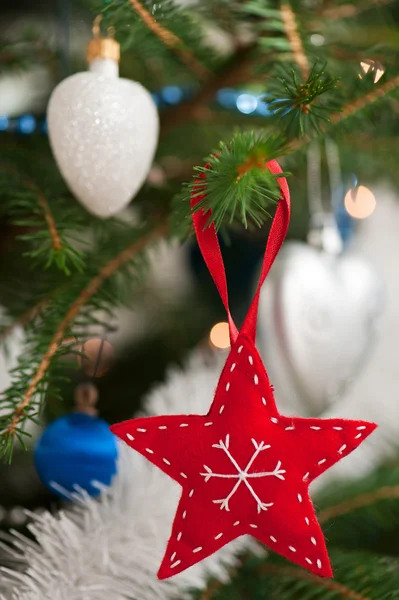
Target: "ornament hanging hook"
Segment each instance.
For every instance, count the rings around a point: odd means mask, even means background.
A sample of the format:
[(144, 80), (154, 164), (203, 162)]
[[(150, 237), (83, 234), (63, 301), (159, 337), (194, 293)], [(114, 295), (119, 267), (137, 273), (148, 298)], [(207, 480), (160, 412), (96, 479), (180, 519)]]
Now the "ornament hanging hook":
[(100, 14), (96, 16), (93, 22), (92, 31), (94, 38), (99, 38), (101, 33), (101, 27), (100, 25), (103, 18), (104, 17)]
[[(92, 29), (93, 37), (96, 38), (100, 38), (101, 36), (101, 23), (103, 19), (103, 15), (99, 13), (95, 18), (93, 22)], [(112, 38), (112, 40), (115, 36), (115, 29), (114, 25), (110, 25), (107, 29), (107, 37)]]
[(334, 255), (340, 254), (343, 249), (343, 242), (339, 232), (335, 217), (334, 212), (337, 207), (337, 187), (341, 181), (341, 177), (338, 148), (334, 142), (328, 138), (325, 139), (325, 148), (329, 179), (330, 193), (330, 203), (328, 207), (323, 206), (322, 178), (321, 167), (321, 155), (320, 144), (318, 140), (313, 141), (308, 145), (307, 160), (307, 181), (308, 197), (310, 216), (310, 226), (307, 238), (310, 245)]

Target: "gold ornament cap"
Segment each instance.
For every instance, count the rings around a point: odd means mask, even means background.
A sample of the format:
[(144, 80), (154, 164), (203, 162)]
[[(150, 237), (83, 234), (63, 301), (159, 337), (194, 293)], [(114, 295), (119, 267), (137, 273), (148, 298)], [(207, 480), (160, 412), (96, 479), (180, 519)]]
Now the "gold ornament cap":
[(100, 22), (103, 16), (99, 15), (94, 21), (92, 30), (94, 36), (87, 46), (86, 55), (86, 59), (88, 64), (97, 59), (111, 59), (118, 63), (120, 59), (120, 44), (113, 38), (114, 31), (113, 27), (108, 29), (108, 34), (105, 38), (100, 36)]

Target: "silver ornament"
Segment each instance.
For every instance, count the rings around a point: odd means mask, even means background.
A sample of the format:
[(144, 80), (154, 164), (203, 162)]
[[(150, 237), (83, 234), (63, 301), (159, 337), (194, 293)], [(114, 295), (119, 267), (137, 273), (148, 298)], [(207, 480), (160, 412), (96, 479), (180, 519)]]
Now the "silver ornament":
[(347, 254), (340, 255), (326, 252), (298, 242), (291, 242), (284, 245), (265, 283), (260, 300), (258, 346), (266, 365), (279, 402), (284, 406), (285, 410), (309, 416), (320, 414), (336, 399), (341, 395), (364, 363), (367, 355), (372, 348), (377, 320), (382, 311), (383, 288), (380, 279), (368, 263), (358, 257)]
[(89, 50), (90, 71), (73, 75), (60, 83), (54, 90), (49, 102), (47, 114), (49, 136), (52, 149), (60, 170), (70, 189), (88, 211), (99, 217), (106, 218), (115, 214), (127, 205), (143, 184), (151, 167), (158, 141), (159, 119), (155, 104), (149, 92), (138, 83), (118, 77), (118, 60), (119, 47), (113, 39), (96, 37), (92, 41)]

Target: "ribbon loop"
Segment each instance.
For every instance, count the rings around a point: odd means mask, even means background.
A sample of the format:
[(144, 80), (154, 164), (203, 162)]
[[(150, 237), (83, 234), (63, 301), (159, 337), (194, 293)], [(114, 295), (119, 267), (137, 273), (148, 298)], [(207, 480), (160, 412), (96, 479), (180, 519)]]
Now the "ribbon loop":
[[(265, 251), (261, 273), (255, 295), (243, 324), (241, 332), (249, 336), (255, 342), (256, 328), (259, 300), (262, 285), (285, 239), (288, 228), (290, 216), (290, 198), (288, 185), (285, 178), (281, 177), (277, 179), (281, 191), (281, 195), (271, 227)], [(227, 284), (224, 265), (214, 224), (207, 225), (209, 218), (212, 214), (210, 210), (206, 211), (200, 210), (192, 214), (193, 222), (198, 244), (205, 262), (217, 288), (227, 313), (229, 326), (231, 346), (235, 342), (238, 336), (238, 332), (231, 315), (229, 307)], [(277, 161), (273, 160), (266, 163), (267, 168), (274, 174), (283, 172)], [(205, 195), (191, 198), (191, 208), (206, 197)], [(206, 178), (206, 174), (201, 174), (197, 180), (197, 184), (201, 185), (201, 179)]]

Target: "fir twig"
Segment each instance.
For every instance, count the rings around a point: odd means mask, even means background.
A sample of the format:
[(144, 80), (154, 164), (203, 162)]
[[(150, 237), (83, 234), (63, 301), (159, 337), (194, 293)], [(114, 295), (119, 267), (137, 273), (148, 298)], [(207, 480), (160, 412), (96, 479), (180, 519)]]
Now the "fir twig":
[[(354, 101), (347, 104), (339, 113), (335, 114), (330, 118), (329, 123), (331, 125), (336, 125), (357, 113), (371, 104), (384, 97), (399, 86), (399, 74), (377, 88), (372, 90), (363, 96)], [(302, 138), (291, 143), (289, 148), (290, 152), (298, 150), (311, 141), (311, 135), (307, 135)], [(326, 126), (320, 126), (320, 133), (325, 133), (326, 129)]]
[(45, 299), (40, 300), (36, 305), (26, 311), (19, 317), (8, 326), (3, 329), (0, 333), (0, 345), (3, 340), (11, 334), (14, 329), (18, 326), (24, 327), (29, 323), (49, 305), (50, 301), (48, 298), (43, 298)]
[(153, 17), (142, 4), (139, 0), (129, 0), (132, 7), (152, 33), (158, 37), (166, 47), (177, 55), (183, 63), (187, 65), (192, 72), (200, 79), (206, 79), (209, 74), (208, 70), (198, 61), (194, 55), (175, 34), (162, 25), (157, 21)]
[(337, 592), (340, 597), (349, 600), (372, 600), (367, 596), (365, 596), (350, 589), (342, 584), (330, 579), (318, 577), (303, 569), (288, 566), (265, 563), (259, 566), (257, 570), (263, 573), (268, 573), (280, 576), (287, 576), (292, 578), (306, 581), (330, 591)]
[[(78, 315), (81, 310), (90, 299), (99, 289), (105, 280), (109, 278), (116, 271), (122, 267), (126, 262), (130, 260), (146, 246), (166, 233), (167, 229), (166, 225), (162, 224), (146, 235), (135, 241), (110, 260), (99, 272), (82, 291), (69, 308), (54, 334), (48, 347), (44, 354), (34, 375), (20, 403), (15, 407), (9, 424), (1, 434), (6, 437), (6, 442), (13, 439), (16, 435), (18, 426), (23, 417), (24, 413), (29, 405), (36, 390), (38, 385), (44, 377), (51, 363), (52, 358), (56, 353), (63, 339), (65, 332)], [(10, 443), (6, 443), (6, 447), (10, 447)]]
[(347, 104), (340, 113), (333, 115), (330, 119), (330, 124), (335, 125), (350, 117), (367, 106), (382, 98), (399, 86), (399, 75), (396, 76), (382, 84), (356, 100)]
[(289, 2), (284, 0), (281, 7), (281, 15), (286, 35), (291, 47), (293, 57), (301, 72), (303, 79), (305, 80), (309, 77), (310, 71), (309, 62), (304, 50), (302, 40), (298, 31), (295, 15)]
[(203, 107), (213, 101), (218, 90), (225, 87), (232, 87), (248, 81), (250, 70), (251, 72), (251, 61), (255, 45), (251, 44), (247, 46), (240, 46), (223, 66), (219, 72), (209, 78), (199, 92), (192, 99), (177, 106), (170, 108), (161, 114), (161, 134), (163, 135), (175, 127), (180, 126), (188, 120), (196, 117), (197, 112), (203, 109)]
[[(54, 251), (58, 252), (62, 250), (62, 245), (59, 233), (55, 224), (55, 221), (47, 200), (43, 192), (35, 182), (30, 177), (24, 176), (23, 182), (27, 188), (34, 192), (37, 202), (41, 209), (49, 230), (52, 242), (52, 246)], [(3, 165), (3, 169), (7, 171), (16, 178), (19, 175), (13, 167), (9, 165)]]
[(328, 113), (336, 108), (325, 94), (336, 88), (339, 80), (326, 74), (323, 67), (319, 68), (318, 61), (313, 66), (306, 81), (300, 80), (294, 68), (291, 69), (291, 78), (289, 79), (284, 73), (270, 84), (270, 92), (265, 99), (269, 102), (269, 107), (276, 116), (280, 117), (280, 123), (285, 126), (287, 135), (304, 135), (312, 130), (318, 133), (322, 132), (321, 121), (329, 121)]
[(394, 0), (369, 0), (368, 2), (364, 2), (358, 5), (352, 4), (344, 4), (340, 6), (325, 9), (321, 14), (321, 16), (330, 20), (333, 19), (337, 20), (345, 18), (351, 18), (374, 8), (384, 6), (390, 4)]
[(329, 507), (321, 511), (318, 515), (318, 519), (320, 523), (324, 523), (338, 516), (343, 515), (360, 508), (371, 505), (382, 500), (393, 499), (399, 499), (399, 485), (397, 486), (385, 486), (373, 492), (363, 494), (343, 502), (334, 506)]
[(57, 252), (62, 251), (62, 246), (60, 237), (51, 211), (48, 203), (44, 194), (40, 188), (38, 187), (36, 183), (29, 179), (25, 179), (26, 184), (27, 188), (31, 189), (36, 195), (38, 203), (43, 212), (44, 217), (49, 229), (52, 241), (53, 250)]
[(228, 145), (222, 142), (218, 153), (210, 155), (206, 160), (207, 166), (195, 168), (197, 179), (188, 187), (189, 195), (185, 195), (183, 200), (188, 203), (191, 198), (198, 199), (195, 210), (213, 211), (208, 220), (214, 223), (216, 230), (220, 228), (226, 216), (232, 221), (238, 217), (244, 226), (248, 227), (249, 220), (261, 227), (269, 213), (270, 206), (278, 201), (281, 193), (277, 181), (277, 175), (271, 173), (265, 163), (283, 153), (284, 139), (279, 135), (256, 135), (252, 132), (236, 134)]

